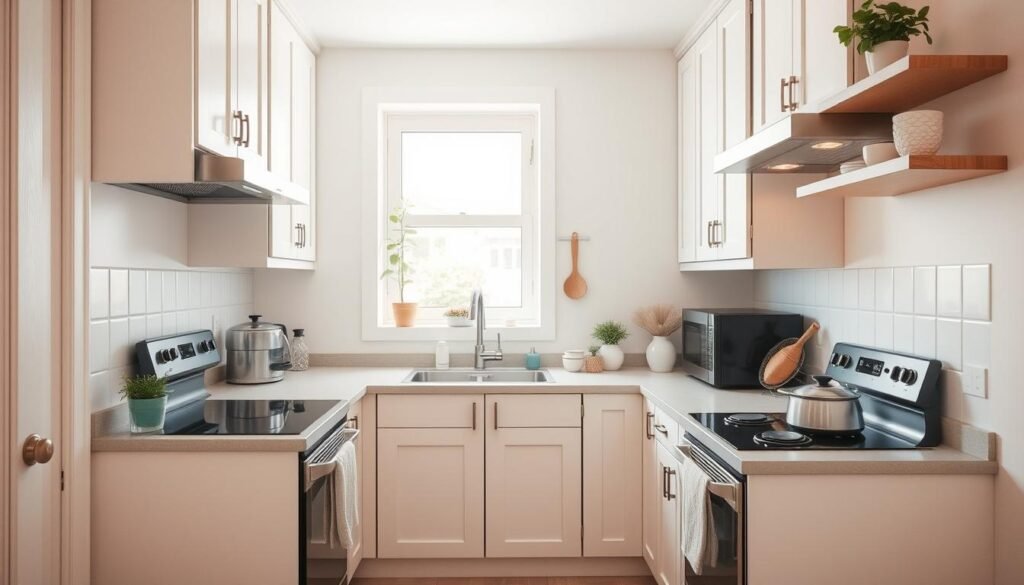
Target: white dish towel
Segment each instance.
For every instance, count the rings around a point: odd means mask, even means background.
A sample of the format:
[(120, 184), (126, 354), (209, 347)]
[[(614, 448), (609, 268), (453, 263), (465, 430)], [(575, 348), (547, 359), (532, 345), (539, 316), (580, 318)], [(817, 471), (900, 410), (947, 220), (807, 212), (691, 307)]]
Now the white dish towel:
[(710, 495), (708, 491), (709, 478), (706, 473), (691, 460), (687, 458), (682, 466), (680, 483), (682, 523), (683, 530), (682, 551), (694, 572), (698, 575), (702, 575), (705, 566), (716, 567), (718, 554), (717, 537), (712, 514)]
[(333, 549), (338, 544), (349, 550), (355, 542), (355, 532), (359, 528), (358, 489), (358, 476), (354, 441), (348, 441), (339, 450), (335, 457), (335, 466), (328, 483), (326, 510), (328, 516), (327, 529), (330, 545)]

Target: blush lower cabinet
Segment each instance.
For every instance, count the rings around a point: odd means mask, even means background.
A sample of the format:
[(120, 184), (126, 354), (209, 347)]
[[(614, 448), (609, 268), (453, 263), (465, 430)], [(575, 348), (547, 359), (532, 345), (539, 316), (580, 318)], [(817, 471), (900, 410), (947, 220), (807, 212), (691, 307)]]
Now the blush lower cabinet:
[(484, 556), (484, 442), (482, 418), (483, 395), (434, 396), (409, 396), (387, 395), (378, 397), (377, 455), (378, 491), (378, 558), (479, 558)]
[(581, 394), (569, 395), (491, 395), (486, 397), (488, 419), (487, 430), (486, 513), (487, 557), (581, 557), (582, 533), (581, 501), (582, 497), (582, 443)]

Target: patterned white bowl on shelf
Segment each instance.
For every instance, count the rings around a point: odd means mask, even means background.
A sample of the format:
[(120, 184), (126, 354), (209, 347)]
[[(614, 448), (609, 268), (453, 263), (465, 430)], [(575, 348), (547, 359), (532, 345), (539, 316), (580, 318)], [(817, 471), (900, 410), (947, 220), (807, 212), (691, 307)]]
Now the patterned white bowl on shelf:
[(896, 149), (901, 156), (914, 155), (931, 155), (936, 153), (941, 145), (943, 133), (943, 112), (931, 110), (909, 111), (893, 117), (893, 132)]

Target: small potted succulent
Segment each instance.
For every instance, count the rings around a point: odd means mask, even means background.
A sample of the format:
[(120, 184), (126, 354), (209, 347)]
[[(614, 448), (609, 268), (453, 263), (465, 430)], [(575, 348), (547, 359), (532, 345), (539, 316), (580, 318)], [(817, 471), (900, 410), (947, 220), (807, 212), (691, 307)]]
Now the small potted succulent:
[(451, 307), (444, 312), (444, 316), (449, 327), (467, 327), (471, 325), (470, 312), (468, 308), (460, 307)]
[(624, 324), (614, 321), (606, 321), (596, 325), (591, 335), (602, 343), (597, 353), (603, 358), (604, 369), (612, 371), (618, 370), (623, 365), (624, 355), (618, 344), (629, 336)]
[(639, 309), (634, 313), (634, 322), (653, 336), (645, 352), (649, 368), (654, 372), (669, 372), (673, 370), (678, 356), (675, 347), (668, 337), (677, 331), (681, 327), (682, 319), (682, 312), (669, 305), (656, 305)]
[(585, 355), (583, 367), (584, 371), (590, 373), (601, 373), (604, 369), (604, 362), (602, 357), (598, 354), (600, 347), (595, 345), (596, 346), (590, 346), (588, 350), (589, 355)]
[(395, 281), (398, 287), (399, 301), (392, 303), (393, 315), (397, 327), (412, 327), (415, 322), (417, 303), (405, 301), (405, 287), (411, 283), (410, 276), (412, 270), (406, 259), (407, 252), (413, 243), (407, 236), (416, 234), (415, 230), (407, 227), (406, 220), (408, 210), (404, 205), (394, 209), (388, 218), (391, 228), (392, 235), (386, 241), (387, 267), (380, 276), (381, 280), (389, 278)]
[(858, 53), (865, 54), (869, 75), (906, 56), (909, 51), (910, 37), (922, 35), (930, 45), (933, 41), (929, 33), (928, 16), (930, 6), (924, 6), (919, 11), (896, 2), (890, 2), (876, 5), (874, 0), (865, 0), (852, 16), (852, 24), (836, 26), (834, 30), (843, 45), (849, 46), (854, 39), (858, 39), (856, 46)]
[(120, 393), (123, 398), (127, 398), (131, 422), (131, 432), (136, 433), (150, 433), (162, 431), (164, 424), (168, 392), (165, 380), (152, 375), (125, 377)]

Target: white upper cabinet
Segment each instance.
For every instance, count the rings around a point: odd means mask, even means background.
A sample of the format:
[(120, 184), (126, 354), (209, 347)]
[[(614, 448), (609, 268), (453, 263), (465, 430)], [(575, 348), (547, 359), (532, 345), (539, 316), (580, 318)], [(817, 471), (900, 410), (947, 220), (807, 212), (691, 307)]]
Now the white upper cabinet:
[(237, 155), (240, 124), (235, 108), (235, 68), (230, 66), (230, 60), (235, 52), (232, 46), (233, 38), (226, 34), (232, 22), (234, 0), (199, 0), (196, 4), (196, 34), (197, 44), (196, 67), (196, 128), (197, 146), (223, 156), (233, 156)]
[(235, 20), (231, 29), (234, 36), (232, 47), (235, 51), (233, 64), (236, 83), (235, 109), (238, 113), (240, 126), (238, 156), (262, 169), (268, 169), (268, 69), (268, 0), (235, 0)]

